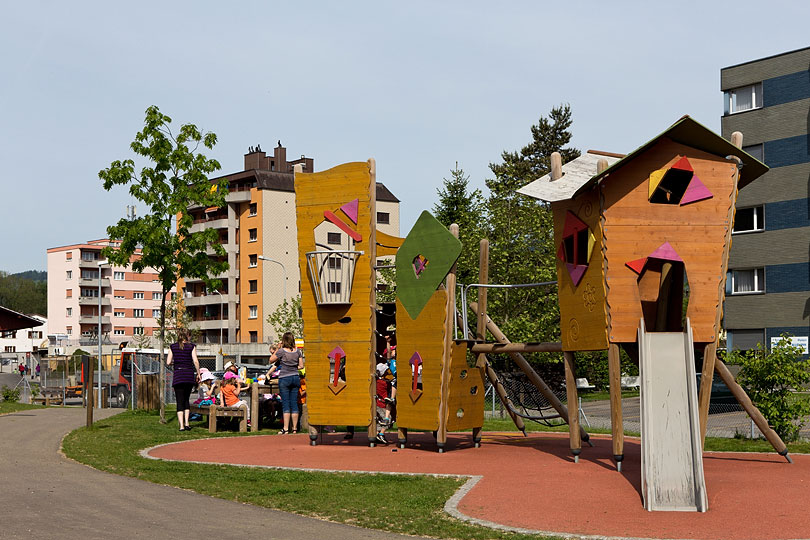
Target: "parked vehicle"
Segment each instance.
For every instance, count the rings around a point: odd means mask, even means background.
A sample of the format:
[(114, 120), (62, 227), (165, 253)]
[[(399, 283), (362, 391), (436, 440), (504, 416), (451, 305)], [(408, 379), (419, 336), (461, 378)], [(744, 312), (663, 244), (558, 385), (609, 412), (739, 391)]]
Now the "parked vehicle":
[[(111, 370), (101, 372), (101, 382), (102, 390), (112, 397), (112, 402), (118, 407), (126, 407), (132, 394), (132, 374), (156, 373), (159, 366), (160, 351), (155, 349), (123, 348), (120, 352), (117, 363), (113, 365)], [(66, 388), (67, 392), (77, 397), (81, 396), (84, 383), (84, 366), (82, 366), (80, 385)], [(93, 385), (98, 386), (98, 371), (94, 370)], [(133, 362), (137, 368), (133, 371)]]

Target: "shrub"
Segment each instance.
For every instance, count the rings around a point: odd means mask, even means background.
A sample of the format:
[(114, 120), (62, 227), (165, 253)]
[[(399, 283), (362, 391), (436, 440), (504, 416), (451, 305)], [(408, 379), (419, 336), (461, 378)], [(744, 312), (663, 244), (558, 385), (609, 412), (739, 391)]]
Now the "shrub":
[(8, 402), (18, 402), (20, 398), (21, 393), (20, 389), (13, 389), (8, 387), (4, 385), (0, 391), (0, 395), (2, 395), (3, 401)]
[(806, 422), (805, 418), (810, 412), (810, 397), (794, 392), (810, 381), (810, 361), (801, 359), (803, 348), (792, 345), (788, 334), (782, 334), (782, 338), (768, 353), (760, 343), (756, 349), (744, 352), (732, 352), (728, 356), (741, 365), (740, 381), (747, 389), (752, 400), (774, 430), (784, 441), (796, 441), (800, 430)]

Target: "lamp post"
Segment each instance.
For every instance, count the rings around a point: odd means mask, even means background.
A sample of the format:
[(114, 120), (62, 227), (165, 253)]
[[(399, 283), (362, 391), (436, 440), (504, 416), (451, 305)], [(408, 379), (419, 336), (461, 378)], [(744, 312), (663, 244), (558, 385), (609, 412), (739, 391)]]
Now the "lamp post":
[(97, 407), (101, 410), (102, 400), (101, 394), (102, 392), (102, 385), (101, 381), (102, 375), (102, 266), (107, 265), (109, 261), (105, 260), (97, 261), (98, 271), (98, 381), (97, 385), (98, 391)]
[(223, 302), (222, 293), (218, 290), (215, 291), (220, 297), (220, 307), (219, 311), (220, 319), (220, 340), (219, 338), (220, 353), (221, 355), (222, 349), (222, 324), (223, 316), (222, 318), (223, 311), (222, 306)]
[(265, 257), (262, 255), (258, 255), (258, 259), (278, 264), (282, 267), (284, 280), (283, 283), (283, 293), (284, 295), (283, 300), (287, 300), (286, 282), (287, 280), (286, 269), (283, 263), (279, 261)]

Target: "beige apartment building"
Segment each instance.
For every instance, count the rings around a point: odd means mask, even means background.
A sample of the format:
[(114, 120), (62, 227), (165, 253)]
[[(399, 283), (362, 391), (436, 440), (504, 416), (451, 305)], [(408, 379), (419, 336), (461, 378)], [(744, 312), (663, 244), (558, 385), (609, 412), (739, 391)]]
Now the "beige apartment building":
[[(286, 299), (292, 299), (299, 295), (301, 284), (298, 263), (294, 180), (293, 167), (300, 164), (305, 172), (314, 172), (314, 160), (305, 156), (292, 160), (287, 160), (286, 149), (279, 144), (270, 156), (259, 148), (250, 148), (244, 159), (244, 170), (211, 180), (216, 183), (225, 178), (230, 186), (225, 206), (220, 208), (190, 207), (194, 222), (192, 231), (214, 228), (219, 232), (220, 243), (225, 249), (230, 269), (219, 277), (222, 286), (217, 290), (207, 290), (203, 280), (185, 280), (178, 283), (185, 305), (196, 325), (202, 332), (201, 343), (266, 343), (279, 338), (266, 318)], [(399, 236), (399, 201), (383, 184), (377, 183), (377, 218), (379, 231)]]
[(71, 342), (86, 342), (90, 345), (97, 343), (99, 315), (99, 279), (101, 286), (101, 312), (102, 334), (105, 343), (118, 343), (131, 340), (134, 336), (143, 335), (151, 336), (157, 326), (161, 301), (161, 286), (156, 271), (150, 268), (141, 273), (133, 272), (131, 268), (99, 263), (104, 261), (101, 252), (103, 248), (114, 244), (108, 238), (79, 244), (51, 248), (47, 250), (48, 292), (48, 334), (58, 336)]

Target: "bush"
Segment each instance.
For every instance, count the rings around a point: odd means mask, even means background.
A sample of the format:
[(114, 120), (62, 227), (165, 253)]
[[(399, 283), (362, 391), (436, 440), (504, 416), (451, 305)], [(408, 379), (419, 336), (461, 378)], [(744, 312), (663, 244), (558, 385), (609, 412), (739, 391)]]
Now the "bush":
[(4, 385), (0, 391), (0, 395), (2, 395), (3, 401), (8, 402), (18, 402), (20, 398), (21, 393), (20, 389), (13, 389), (8, 387)]
[(796, 440), (802, 427), (806, 422), (805, 418), (810, 412), (810, 397), (794, 392), (810, 381), (810, 361), (801, 359), (803, 348), (792, 345), (788, 334), (782, 334), (782, 338), (768, 353), (761, 343), (756, 349), (744, 352), (735, 351), (728, 354), (728, 360), (741, 365), (740, 382), (746, 387), (751, 399), (777, 434), (786, 442)]

